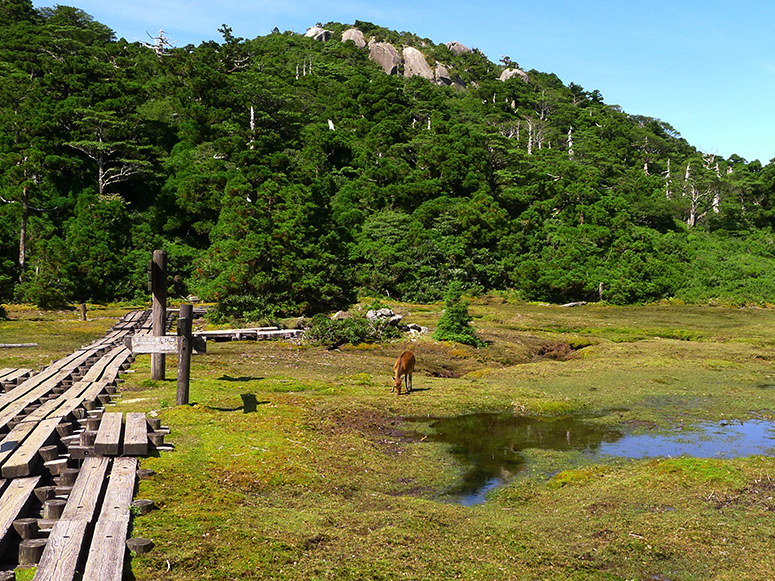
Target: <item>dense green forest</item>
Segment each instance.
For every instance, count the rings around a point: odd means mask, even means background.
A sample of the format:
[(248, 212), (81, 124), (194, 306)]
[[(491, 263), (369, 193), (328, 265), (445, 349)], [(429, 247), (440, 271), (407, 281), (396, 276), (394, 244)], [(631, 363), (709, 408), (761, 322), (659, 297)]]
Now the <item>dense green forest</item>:
[(388, 75), (369, 56), (369, 50), (340, 40), (350, 25), (327, 23), (332, 38), (325, 42), (280, 30), (254, 39), (235, 38), (226, 24), (219, 30), (224, 40), (174, 48), (157, 38), (156, 46), (116, 39), (111, 29), (72, 6), (37, 9), (27, 0), (0, 0), (0, 293), (0, 302), (21, 301), (52, 308), (73, 302), (131, 300), (146, 297), (145, 267), (154, 248), (168, 251), (172, 297), (194, 294), (219, 304), (224, 312), (276, 315), (314, 312), (348, 305), (360, 294), (416, 301), (439, 300), (453, 281), (472, 292), (508, 290), (525, 299), (553, 301), (598, 300), (619, 304), (674, 298), (690, 302), (766, 303), (775, 295), (773, 228), (775, 221), (775, 165), (699, 152), (664, 120), (629, 114), (605, 102), (601, 93), (535, 70), (500, 81), (502, 71), (519, 66), (508, 58), (494, 64), (476, 49), (458, 54), (443, 44), (365, 22), (353, 23), (367, 38), (420, 49), (431, 67), (441, 62), (454, 82), (442, 85), (418, 76)]

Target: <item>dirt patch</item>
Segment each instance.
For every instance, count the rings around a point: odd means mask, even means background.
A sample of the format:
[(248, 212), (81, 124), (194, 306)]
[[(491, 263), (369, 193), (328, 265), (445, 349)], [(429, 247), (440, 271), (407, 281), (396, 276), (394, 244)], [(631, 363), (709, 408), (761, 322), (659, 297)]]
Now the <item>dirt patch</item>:
[(748, 510), (754, 509), (767, 512), (775, 512), (775, 481), (768, 479), (756, 480), (751, 482), (741, 490), (729, 492), (721, 495), (712, 495), (709, 501), (716, 509), (724, 512), (725, 509), (733, 509), (742, 508)]
[(534, 360), (544, 360), (565, 361), (572, 357), (575, 353), (575, 351), (569, 344), (561, 342), (550, 342), (543, 345), (538, 346), (536, 350), (534, 351), (532, 359)]

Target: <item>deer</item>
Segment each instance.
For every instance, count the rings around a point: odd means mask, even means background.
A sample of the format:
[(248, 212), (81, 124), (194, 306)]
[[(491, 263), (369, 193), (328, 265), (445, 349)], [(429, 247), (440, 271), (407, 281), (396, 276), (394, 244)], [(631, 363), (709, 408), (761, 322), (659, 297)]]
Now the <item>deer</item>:
[(390, 393), (397, 390), (397, 395), (401, 395), (402, 385), (402, 376), (406, 386), (406, 393), (408, 394), (412, 389), (412, 378), (415, 365), (415, 355), (410, 351), (404, 351), (398, 358), (394, 365), (394, 386)]

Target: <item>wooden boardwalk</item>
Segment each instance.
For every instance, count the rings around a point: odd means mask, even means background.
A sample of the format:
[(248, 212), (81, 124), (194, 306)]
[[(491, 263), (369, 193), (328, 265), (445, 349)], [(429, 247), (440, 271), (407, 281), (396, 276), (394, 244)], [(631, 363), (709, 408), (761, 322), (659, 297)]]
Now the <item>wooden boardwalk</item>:
[(8, 568), (38, 564), (34, 580), (64, 581), (83, 580), (120, 580), (123, 574), (131, 504), (137, 480), (138, 458), (158, 450), (171, 449), (162, 441), (168, 430), (160, 428), (159, 421), (139, 413), (107, 413), (105, 409), (120, 382), (119, 374), (128, 368), (134, 357), (123, 343), (126, 336), (151, 333), (150, 312), (137, 310), (120, 319), (103, 338), (78, 350), (36, 374), (30, 370), (0, 369), (0, 493), (0, 580), (8, 578)]
[(303, 330), (293, 329), (280, 329), (276, 327), (266, 327), (262, 328), (226, 329), (222, 330), (204, 331), (194, 332), (193, 336), (215, 341), (234, 341), (257, 340), (285, 339), (298, 338), (303, 334)]

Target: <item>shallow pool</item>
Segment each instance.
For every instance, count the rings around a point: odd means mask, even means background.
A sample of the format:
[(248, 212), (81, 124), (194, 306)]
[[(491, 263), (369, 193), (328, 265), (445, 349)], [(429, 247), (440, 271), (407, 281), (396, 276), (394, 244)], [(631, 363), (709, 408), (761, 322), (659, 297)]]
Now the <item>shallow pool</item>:
[(760, 420), (742, 422), (694, 424), (691, 430), (676, 430), (668, 433), (628, 435), (620, 431), (606, 429), (582, 419), (566, 418), (548, 420), (503, 414), (481, 413), (448, 418), (410, 418), (414, 422), (428, 422), (434, 433), (425, 439), (450, 444), (452, 454), (458, 457), (469, 469), (460, 486), (450, 491), (445, 497), (464, 505), (483, 503), (487, 492), (505, 483), (526, 466), (522, 451), (529, 449), (577, 451), (602, 459), (608, 457), (641, 458), (685, 456), (707, 458), (734, 458), (775, 452), (775, 422)]

